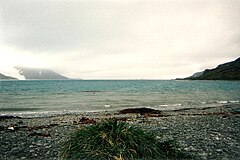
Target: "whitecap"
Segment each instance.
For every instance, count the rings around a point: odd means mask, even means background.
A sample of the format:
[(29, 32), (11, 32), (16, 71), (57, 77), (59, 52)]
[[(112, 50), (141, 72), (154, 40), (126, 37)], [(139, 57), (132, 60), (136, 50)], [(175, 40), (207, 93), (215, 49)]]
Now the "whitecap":
[(239, 101), (228, 101), (231, 103), (239, 103)]
[(104, 105), (105, 108), (110, 108), (112, 106), (110, 105)]
[(216, 101), (217, 103), (222, 104), (227, 104), (229, 102), (227, 101)]
[(171, 105), (164, 104), (159, 106), (163, 107), (167, 107)]
[(174, 104), (171, 106), (182, 106), (182, 104), (180, 103), (176, 103), (178, 104)]

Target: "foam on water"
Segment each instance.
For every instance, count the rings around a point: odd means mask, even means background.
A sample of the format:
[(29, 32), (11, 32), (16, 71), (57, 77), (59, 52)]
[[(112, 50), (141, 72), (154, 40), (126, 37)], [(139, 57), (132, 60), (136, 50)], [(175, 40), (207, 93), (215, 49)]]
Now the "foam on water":
[(222, 104), (227, 104), (229, 102), (227, 101), (216, 101), (217, 103)]
[(230, 103), (234, 103), (238, 104), (240, 102), (238, 101), (229, 101)]

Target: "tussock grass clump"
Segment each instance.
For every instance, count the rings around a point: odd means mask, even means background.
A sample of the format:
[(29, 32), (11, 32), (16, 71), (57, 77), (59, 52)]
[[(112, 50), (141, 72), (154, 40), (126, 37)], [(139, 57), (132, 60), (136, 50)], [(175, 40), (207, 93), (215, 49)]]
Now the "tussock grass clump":
[(113, 119), (94, 125), (88, 126), (74, 132), (67, 138), (63, 145), (61, 155), (63, 159), (85, 159), (89, 160), (100, 159), (113, 159), (117, 160), (140, 159), (164, 159), (187, 158), (177, 148), (175, 142), (171, 141), (160, 142), (153, 133), (148, 132), (143, 130), (138, 127), (130, 125), (125, 122), (120, 122), (114, 119)]

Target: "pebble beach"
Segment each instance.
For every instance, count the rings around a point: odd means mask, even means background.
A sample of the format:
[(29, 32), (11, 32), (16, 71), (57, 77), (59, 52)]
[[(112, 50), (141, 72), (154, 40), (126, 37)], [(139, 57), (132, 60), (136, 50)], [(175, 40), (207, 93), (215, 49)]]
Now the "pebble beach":
[(172, 139), (176, 140), (181, 150), (194, 155), (194, 159), (220, 159), (224, 160), (237, 159), (240, 157), (240, 108), (239, 104), (232, 104), (215, 107), (198, 108), (191, 108), (175, 110), (164, 110), (157, 114), (122, 113), (119, 111), (112, 111), (76, 113), (27, 118), (28, 117), (0, 116), (0, 160), (33, 160), (54, 160), (61, 159), (60, 154), (62, 142), (71, 132), (82, 127), (95, 124), (114, 117), (120, 121), (125, 121), (132, 125), (136, 125), (146, 130), (149, 130), (157, 134), (157, 138), (163, 139)]

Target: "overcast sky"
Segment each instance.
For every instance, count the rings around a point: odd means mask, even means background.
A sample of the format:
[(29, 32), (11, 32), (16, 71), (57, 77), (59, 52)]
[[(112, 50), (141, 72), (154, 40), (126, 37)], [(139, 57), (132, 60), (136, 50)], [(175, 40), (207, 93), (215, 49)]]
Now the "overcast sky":
[(168, 79), (189, 76), (195, 72), (214, 67), (218, 64), (234, 60), (240, 56), (240, 0), (0, 0), (1, 12), (1, 18), (0, 22), (1, 32), (0, 73), (6, 74), (18, 77), (17, 72), (13, 67), (18, 66), (49, 68), (71, 78), (98, 79)]

